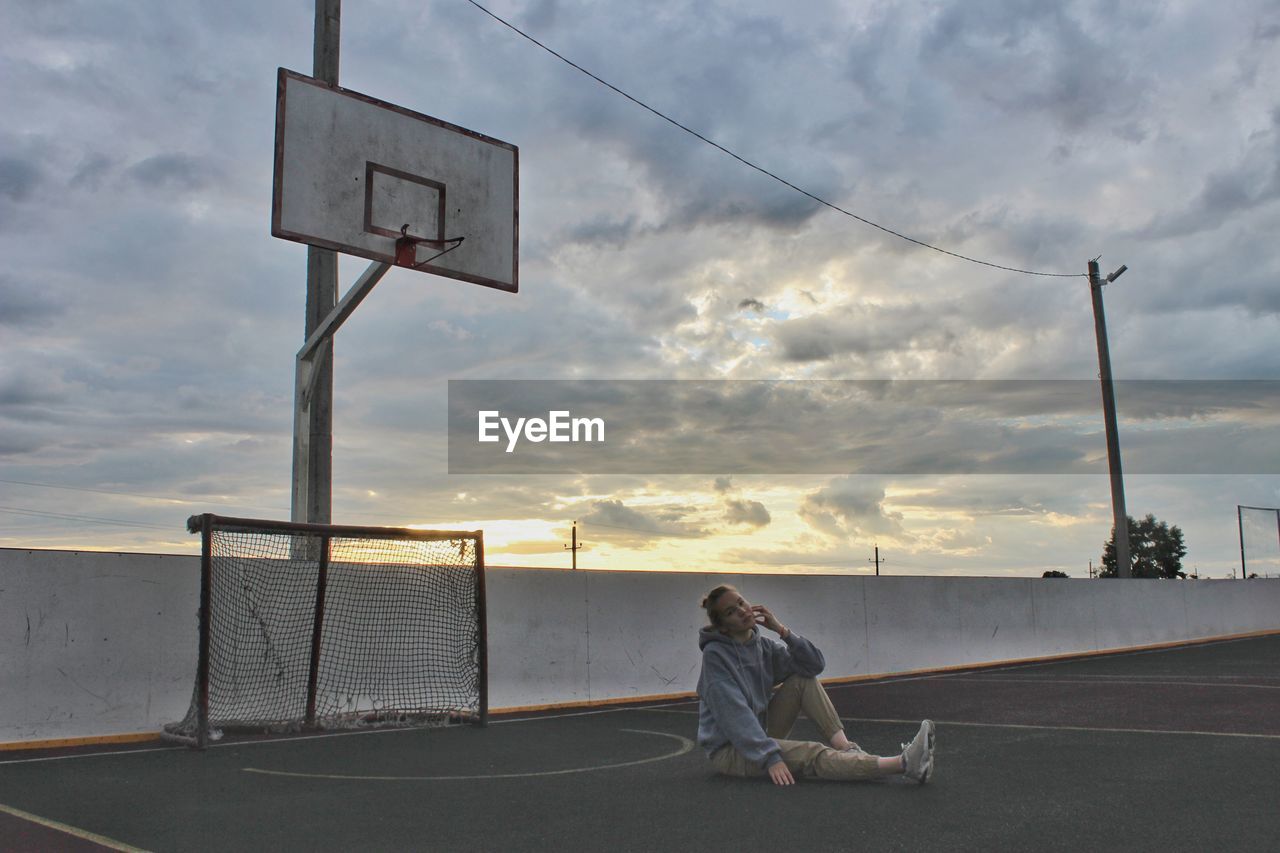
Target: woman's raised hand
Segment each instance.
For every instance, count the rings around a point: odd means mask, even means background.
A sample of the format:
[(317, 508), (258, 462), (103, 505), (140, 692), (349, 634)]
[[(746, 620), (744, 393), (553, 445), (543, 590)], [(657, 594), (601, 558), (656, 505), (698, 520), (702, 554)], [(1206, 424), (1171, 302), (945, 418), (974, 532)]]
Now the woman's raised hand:
[(765, 605), (752, 605), (752, 609), (755, 615), (756, 623), (784, 637), (789, 631)]

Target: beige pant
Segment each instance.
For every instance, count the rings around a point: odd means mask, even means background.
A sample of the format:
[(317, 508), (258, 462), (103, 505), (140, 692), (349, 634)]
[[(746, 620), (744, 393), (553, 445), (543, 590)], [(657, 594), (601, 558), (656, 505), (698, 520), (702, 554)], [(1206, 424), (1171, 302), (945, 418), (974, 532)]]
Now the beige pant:
[[(820, 742), (786, 740), (801, 711), (816, 724), (827, 741), (843, 727), (826, 691), (816, 679), (794, 675), (777, 688), (768, 706), (766, 732), (780, 747), (783, 760), (793, 774), (833, 780), (858, 780), (882, 776), (876, 757), (866, 754), (858, 748), (842, 752)], [(750, 762), (730, 744), (715, 751), (710, 758), (713, 767), (722, 774), (740, 777), (757, 777), (767, 775), (767, 769)]]

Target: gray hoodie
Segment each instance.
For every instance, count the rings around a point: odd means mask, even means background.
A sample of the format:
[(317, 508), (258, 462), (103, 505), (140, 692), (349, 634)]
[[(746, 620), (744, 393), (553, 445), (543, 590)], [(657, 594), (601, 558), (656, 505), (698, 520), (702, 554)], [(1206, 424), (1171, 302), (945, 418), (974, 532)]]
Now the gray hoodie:
[(750, 761), (765, 769), (782, 759), (778, 744), (765, 733), (765, 718), (773, 687), (794, 674), (815, 677), (826, 667), (823, 655), (811, 642), (792, 632), (782, 641), (761, 636), (757, 627), (745, 643), (738, 643), (714, 627), (704, 627), (698, 635), (703, 661), (697, 691), (701, 701), (697, 740), (709, 756), (729, 742)]

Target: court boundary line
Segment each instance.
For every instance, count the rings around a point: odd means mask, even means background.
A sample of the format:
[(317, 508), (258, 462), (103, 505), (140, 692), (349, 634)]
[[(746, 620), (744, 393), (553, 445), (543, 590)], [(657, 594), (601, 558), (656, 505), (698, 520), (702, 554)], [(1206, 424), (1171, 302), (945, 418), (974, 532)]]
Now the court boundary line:
[[(931, 718), (936, 726), (957, 726), (981, 728), (999, 728), (1052, 731), (1068, 731), (1086, 733), (1141, 734), (1156, 735), (1190, 735), (1214, 737), (1226, 737), (1280, 740), (1280, 734), (1221, 732), (1190, 730), (1129, 729), (1077, 726), (1056, 726), (1012, 723), (997, 723), (947, 720)], [(920, 719), (860, 718), (843, 716), (839, 718), (842, 722), (858, 723), (897, 724), (916, 726), (920, 724)], [(673, 708), (652, 708), (647, 710), (660, 713), (688, 715), (697, 715), (697, 710), (681, 710)]]
[[(1099, 685), (1116, 684), (1113, 680), (1097, 680), (1079, 677), (1063, 678), (1001, 677), (985, 677), (967, 678), (962, 676), (947, 679), (951, 682), (995, 684), (1004, 683), (1038, 684), (1048, 686), (1058, 684), (1082, 684)], [(1149, 680), (1137, 679), (1126, 683), (1126, 686), (1168, 686), (1191, 687), (1208, 687), (1226, 689), (1247, 689), (1280, 690), (1280, 684), (1252, 684), (1165, 680)]]
[[(1069, 677), (1079, 679), (1103, 681), (1110, 680), (1131, 680), (1138, 682), (1145, 680), (1176, 680), (1177, 676), (1165, 674), (1151, 675), (1136, 673), (1121, 674), (1103, 673), (1076, 673)], [(1253, 679), (1273, 680), (1280, 684), (1280, 676), (1257, 676), (1224, 674), (1220, 675), (1187, 675), (1186, 678), (1209, 679), (1212, 683), (1225, 685), (1232, 681), (1238, 682)], [(1001, 679), (1001, 673), (973, 673), (970, 680), (996, 681)], [(1039, 680), (1050, 682), (1055, 676), (1047, 676), (1040, 678), (1033, 676), (1020, 676), (1025, 680)], [(948, 676), (948, 678), (965, 678), (966, 676), (962, 674), (957, 676)]]
[(145, 849), (132, 846), (119, 841), (48, 818), (43, 817), (0, 803), (0, 811), (17, 818), (103, 846), (124, 853), (148, 853)]
[(656, 731), (623, 728), (618, 731), (661, 736), (678, 741), (681, 745), (678, 750), (661, 755), (637, 760), (602, 765), (546, 771), (474, 775), (400, 776), (359, 775), (351, 774), (327, 774), (272, 770), (252, 767), (241, 768), (241, 772), (280, 777), (318, 779), (341, 781), (449, 782), (456, 781), (481, 781), (507, 779), (536, 778), (576, 774), (636, 766), (676, 758), (693, 751), (696, 745), (693, 741), (680, 735)]
[[(1130, 729), (1074, 726), (1047, 726), (1027, 724), (934, 720), (935, 726), (960, 726), (978, 728), (996, 728), (1094, 733), (1197, 736), (1247, 738), (1270, 740), (1280, 740), (1280, 734), (1243, 733), (1235, 732), (1216, 732), (1193, 730)], [(841, 717), (841, 721), (919, 725), (919, 720), (906, 720), (867, 718), (851, 718)]]
[[(440, 727), (394, 727), (358, 730), (332, 730), (302, 735), (293, 735), (213, 742), (208, 745), (207, 749), (215, 749), (289, 743), (341, 737), (448, 731), (453, 730), (473, 730), (472, 726), (453, 725)], [(164, 752), (192, 751), (190, 747), (178, 744), (163, 746), (51, 756), (39, 756), (17, 759), (0, 759), (0, 766), (117, 756), (128, 756)], [(525, 722), (533, 722), (634, 711), (642, 711), (664, 706), (662, 705), (640, 706), (630, 705), (623, 707), (613, 707), (559, 714), (547, 714), (488, 721), (488, 726)]]

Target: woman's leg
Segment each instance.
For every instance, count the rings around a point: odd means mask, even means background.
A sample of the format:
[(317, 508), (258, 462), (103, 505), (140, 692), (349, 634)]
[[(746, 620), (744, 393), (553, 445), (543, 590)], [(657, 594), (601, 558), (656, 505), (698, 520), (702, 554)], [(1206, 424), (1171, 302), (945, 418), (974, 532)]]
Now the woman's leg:
[[(816, 742), (779, 739), (778, 743), (784, 760), (793, 775), (843, 781), (872, 779), (901, 772), (898, 760), (881, 758), (857, 751), (840, 751)], [(726, 745), (711, 755), (710, 762), (715, 770), (721, 774), (742, 778), (767, 777), (767, 770), (747, 760), (731, 745)]]
[(815, 678), (793, 675), (779, 686), (771, 699), (767, 715), (767, 733), (774, 739), (786, 738), (790, 733), (801, 711), (813, 721), (826, 741), (838, 750), (857, 749), (857, 745), (849, 741), (844, 733), (843, 726), (825, 689)]
[(867, 780), (901, 773), (901, 761), (896, 758), (884, 758), (867, 754), (859, 750), (838, 750), (816, 742), (778, 740), (784, 760), (795, 775), (837, 781)]

